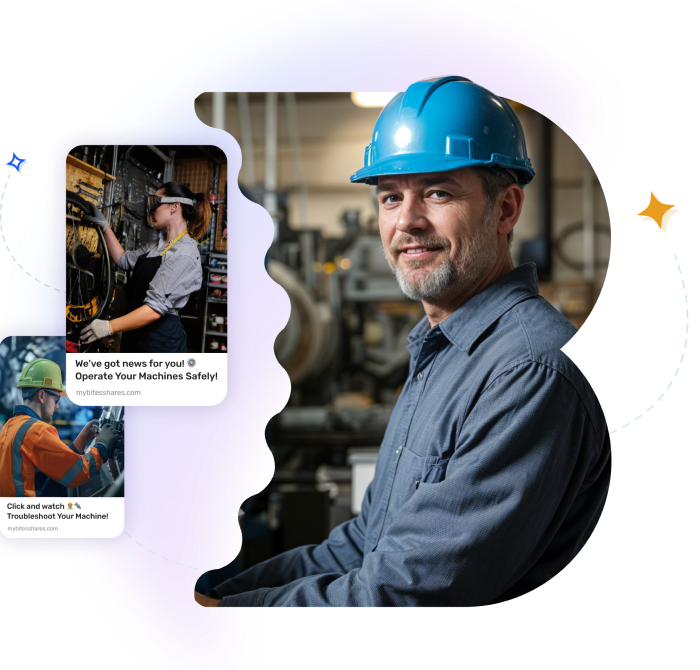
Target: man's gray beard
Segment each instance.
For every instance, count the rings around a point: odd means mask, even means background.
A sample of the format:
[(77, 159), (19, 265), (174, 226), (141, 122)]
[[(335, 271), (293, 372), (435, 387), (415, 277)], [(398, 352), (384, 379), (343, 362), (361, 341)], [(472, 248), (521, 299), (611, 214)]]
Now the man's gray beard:
[[(445, 257), (442, 263), (430, 273), (418, 280), (409, 280), (398, 260), (394, 263), (387, 257), (390, 266), (397, 279), (400, 289), (410, 299), (431, 303), (446, 297), (458, 287), (461, 292), (466, 292), (477, 284), (488, 269), (492, 267), (497, 258), (498, 253), (493, 228), (493, 212), (487, 211), (475, 235), (467, 240), (454, 262), (449, 255), (451, 246), (447, 240), (443, 238), (424, 236), (405, 236), (392, 245), (392, 259), (399, 243), (421, 244), (430, 247), (438, 246), (444, 249)], [(421, 267), (424, 261), (409, 262), (409, 268)]]

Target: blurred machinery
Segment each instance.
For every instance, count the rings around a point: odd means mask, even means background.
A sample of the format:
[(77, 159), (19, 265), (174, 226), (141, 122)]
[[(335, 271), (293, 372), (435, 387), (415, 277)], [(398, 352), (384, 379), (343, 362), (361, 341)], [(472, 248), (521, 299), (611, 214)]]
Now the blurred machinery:
[[(286, 290), (291, 302), (290, 319), (275, 341), (275, 354), (291, 378), (292, 390), (289, 403), (268, 425), (267, 438), (277, 466), (269, 487), (244, 503), (241, 524), (244, 538), (243, 551), (231, 566), (204, 575), (198, 588), (205, 590), (239, 571), (290, 548), (304, 544), (321, 542), (332, 528), (355, 515), (359, 511), (353, 503), (353, 470), (361, 462), (369, 479), (390, 415), (408, 371), (409, 355), (406, 346), (408, 334), (424, 314), (421, 304), (405, 299), (385, 259), (374, 220), (361, 221), (358, 211), (346, 210), (341, 216), (346, 232), (341, 239), (327, 239), (321, 229), (293, 230), (287, 223), (286, 193), (276, 193), (276, 237), (269, 251), (266, 264), (270, 276)], [(243, 192), (250, 198), (263, 202), (263, 193)], [(361, 499), (364, 489), (354, 496)]]
[[(124, 406), (103, 406), (96, 432), (97, 433), (107, 424), (112, 424), (115, 428), (119, 438), (113, 457), (105, 463), (99, 475), (102, 488), (88, 495), (110, 497), (123, 497), (124, 493)], [(83, 495), (82, 487), (78, 487), (79, 495)], [(91, 482), (89, 482), (84, 486), (89, 486)]]
[[(57, 430), (60, 438), (67, 445), (73, 442), (85, 425), (94, 418), (99, 420), (95, 436), (105, 423), (113, 423), (121, 439), (114, 453), (114, 457), (104, 464), (98, 473), (83, 485), (70, 490), (72, 496), (124, 496), (124, 410), (122, 406), (87, 407), (76, 405), (67, 396), (60, 399), (59, 405), (52, 418), (52, 424)], [(16, 386), (21, 371), (26, 364), (37, 358), (45, 358), (53, 361), (60, 366), (65, 380), (65, 339), (58, 337), (23, 337), (9, 337), (0, 342), (0, 428), (12, 416), (15, 405), (22, 404), (22, 396)], [(67, 497), (69, 489), (51, 481), (50, 496)]]
[[(356, 452), (366, 453), (365, 462), (372, 463), (408, 369), (407, 335), (424, 314), (421, 304), (407, 300), (401, 293), (384, 257), (380, 239), (373, 221), (361, 221), (357, 210), (347, 210), (341, 215), (346, 234), (340, 239), (327, 239), (320, 229), (293, 230), (288, 223), (285, 192), (275, 193), (276, 235), (265, 262), (270, 276), (286, 290), (291, 302), (290, 319), (275, 341), (275, 354), (292, 381), (290, 403), (269, 423), (266, 436), (276, 464), (272, 481), (264, 491), (245, 502), (241, 522), (244, 541), (242, 552), (230, 566), (203, 574), (197, 588), (203, 592), (239, 571), (297, 545), (322, 542), (331, 528), (353, 517), (351, 457)], [(262, 203), (265, 193), (243, 190), (245, 196)]]

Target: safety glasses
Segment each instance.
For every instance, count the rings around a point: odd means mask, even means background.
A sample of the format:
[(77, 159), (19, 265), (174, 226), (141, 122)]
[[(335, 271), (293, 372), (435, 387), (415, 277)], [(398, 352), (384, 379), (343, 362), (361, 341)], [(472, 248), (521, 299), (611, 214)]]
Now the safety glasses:
[(160, 205), (165, 204), (175, 203), (177, 202), (191, 206), (195, 204), (194, 200), (186, 198), (165, 196), (149, 195), (147, 197), (147, 208), (148, 214), (152, 216)]

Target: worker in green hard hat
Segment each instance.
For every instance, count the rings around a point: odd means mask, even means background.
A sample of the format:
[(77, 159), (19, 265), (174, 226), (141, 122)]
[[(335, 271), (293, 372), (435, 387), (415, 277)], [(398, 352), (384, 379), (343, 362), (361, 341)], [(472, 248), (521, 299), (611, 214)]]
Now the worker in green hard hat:
[(55, 427), (49, 423), (58, 406), (60, 397), (66, 396), (59, 365), (47, 359), (37, 358), (26, 365), (21, 372), (17, 387), (22, 393), (23, 404), (15, 406), (12, 418), (7, 422), (0, 432), (0, 497), (60, 496), (65, 494), (65, 487), (74, 487), (86, 482), (97, 473), (104, 462), (112, 456), (119, 437), (111, 424), (105, 425), (98, 435), (94, 446), (86, 449), (95, 437), (95, 420), (89, 421), (72, 444), (67, 445), (62, 442)]

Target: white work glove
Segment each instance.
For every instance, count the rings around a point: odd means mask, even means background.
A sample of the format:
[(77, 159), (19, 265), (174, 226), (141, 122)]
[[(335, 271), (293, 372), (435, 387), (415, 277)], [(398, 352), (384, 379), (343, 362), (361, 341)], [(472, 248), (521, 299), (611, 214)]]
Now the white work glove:
[(92, 323), (81, 330), (80, 339), (81, 344), (89, 344), (99, 339), (100, 340), (111, 335), (112, 334), (110, 330), (109, 321), (96, 319)]
[(83, 216), (83, 220), (88, 221), (99, 227), (104, 231), (108, 227), (108, 223), (106, 219), (100, 210), (93, 204), (91, 204), (92, 210), (92, 214)]

